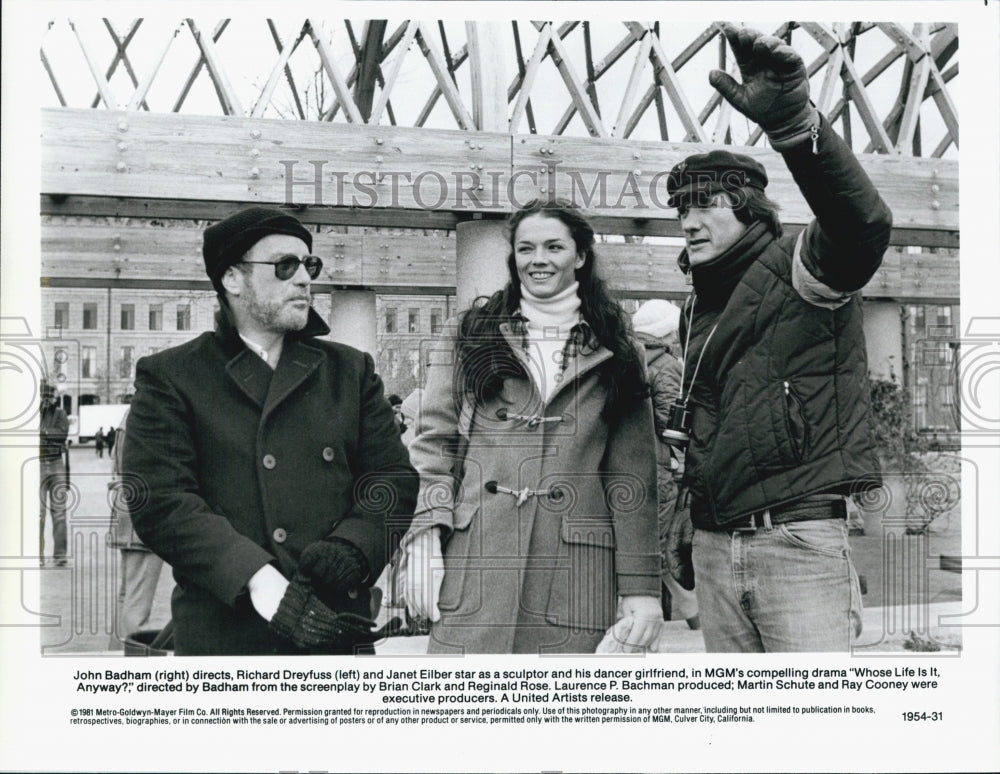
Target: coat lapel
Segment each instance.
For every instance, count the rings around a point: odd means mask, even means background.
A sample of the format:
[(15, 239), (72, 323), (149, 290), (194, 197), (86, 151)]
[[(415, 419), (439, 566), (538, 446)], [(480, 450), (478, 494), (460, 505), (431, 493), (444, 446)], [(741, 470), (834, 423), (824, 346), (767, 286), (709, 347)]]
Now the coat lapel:
[(259, 407), (263, 406), (273, 374), (269, 366), (258, 356), (247, 348), (244, 348), (226, 364), (226, 372), (243, 393)]
[(270, 387), (266, 394), (263, 415), (266, 416), (304, 382), (319, 366), (325, 359), (324, 352), (301, 341), (286, 339), (281, 356), (270, 383)]

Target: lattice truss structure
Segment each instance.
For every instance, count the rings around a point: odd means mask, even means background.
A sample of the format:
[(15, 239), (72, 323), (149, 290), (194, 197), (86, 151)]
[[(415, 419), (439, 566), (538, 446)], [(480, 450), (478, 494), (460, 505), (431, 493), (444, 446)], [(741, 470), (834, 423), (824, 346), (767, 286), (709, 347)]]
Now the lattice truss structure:
[[(40, 51), (52, 106), (273, 118), (439, 129), (483, 130), (547, 135), (749, 145), (763, 145), (762, 131), (734, 112), (706, 83), (709, 69), (736, 70), (718, 27), (665, 22), (519, 22), (482, 24), (425, 20), (381, 21), (282, 20), (224, 19), (210, 28), (190, 18), (171, 26), (138, 18), (124, 24), (107, 19), (51, 21)], [(789, 41), (804, 57), (811, 77), (813, 99), (858, 152), (947, 158), (958, 152), (958, 113), (948, 90), (959, 72), (957, 24), (844, 23), (788, 22), (769, 30)]]

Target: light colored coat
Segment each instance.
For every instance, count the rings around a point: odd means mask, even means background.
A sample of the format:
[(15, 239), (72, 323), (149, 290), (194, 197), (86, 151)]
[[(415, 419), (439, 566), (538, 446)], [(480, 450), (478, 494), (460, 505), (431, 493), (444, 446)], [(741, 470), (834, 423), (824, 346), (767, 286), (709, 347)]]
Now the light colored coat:
[[(451, 322), (429, 355), (428, 376), (409, 457), (422, 478), (414, 530), (440, 524), (443, 534), (445, 573), (439, 601), (442, 620), (431, 631), (430, 652), (515, 652), (546, 628), (560, 627), (546, 636), (565, 637), (565, 649), (575, 648), (570, 634), (599, 635), (615, 621), (617, 595), (659, 595), (655, 440), (651, 407), (648, 399), (610, 429), (600, 416), (606, 393), (599, 381), (601, 367), (613, 354), (602, 347), (582, 350), (572, 359), (546, 405), (534, 380), (523, 374), (507, 378), (499, 395), (479, 407), (456, 398), (455, 322)], [(452, 471), (460, 436), (468, 440), (461, 486), (455, 498)], [(530, 362), (510, 324), (505, 321), (500, 330), (529, 373), (538, 366)], [(521, 498), (485, 488), (491, 480), (508, 489), (553, 492)], [(512, 416), (543, 416), (550, 421), (533, 422)]]

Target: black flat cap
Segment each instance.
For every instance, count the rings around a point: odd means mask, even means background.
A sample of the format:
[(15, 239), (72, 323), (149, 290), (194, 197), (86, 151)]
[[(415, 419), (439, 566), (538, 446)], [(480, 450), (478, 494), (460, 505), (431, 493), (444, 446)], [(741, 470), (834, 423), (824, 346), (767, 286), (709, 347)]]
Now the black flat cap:
[(748, 187), (764, 190), (768, 182), (765, 168), (753, 158), (725, 150), (714, 150), (707, 153), (691, 155), (673, 167), (667, 179), (668, 203), (672, 208), (684, 203), (693, 203), (697, 206), (707, 206), (710, 198), (720, 192), (732, 193)]

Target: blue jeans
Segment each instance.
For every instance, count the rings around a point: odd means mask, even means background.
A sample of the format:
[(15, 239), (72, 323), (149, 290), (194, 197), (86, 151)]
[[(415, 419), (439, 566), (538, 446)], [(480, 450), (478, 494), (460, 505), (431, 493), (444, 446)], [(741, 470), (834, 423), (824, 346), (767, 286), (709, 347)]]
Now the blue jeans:
[(791, 522), (744, 532), (694, 531), (693, 552), (697, 594), (707, 652), (847, 652), (861, 630), (861, 596), (856, 572), (850, 559), (846, 524), (841, 518)]
[(67, 519), (66, 506), (70, 497), (69, 482), (63, 461), (59, 459), (54, 461), (40, 461), (40, 474), (39, 550), (39, 559), (43, 560), (45, 555), (44, 532), (47, 511), (51, 513), (54, 548), (54, 557), (57, 561), (65, 559), (67, 554)]

